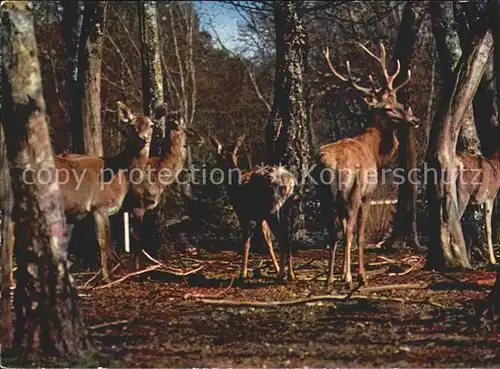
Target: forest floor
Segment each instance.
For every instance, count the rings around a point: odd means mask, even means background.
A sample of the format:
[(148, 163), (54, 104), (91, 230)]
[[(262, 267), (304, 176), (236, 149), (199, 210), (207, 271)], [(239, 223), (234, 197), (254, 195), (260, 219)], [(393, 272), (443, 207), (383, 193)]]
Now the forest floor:
[[(289, 306), (215, 305), (201, 299), (223, 299), (231, 302), (288, 301), (323, 295), (345, 296), (346, 291), (340, 281), (329, 288), (324, 287), (327, 250), (300, 251), (294, 259), (298, 282), (287, 284), (277, 282), (268, 258), (252, 253), (250, 267), (254, 269), (253, 278), (247, 283), (231, 278), (238, 274), (240, 257), (234, 252), (207, 253), (190, 258), (177, 259), (175, 267), (186, 270), (203, 265), (203, 269), (191, 276), (172, 278), (168, 274), (152, 272), (133, 277), (111, 287), (81, 291), (81, 308), (92, 338), (104, 357), (101, 365), (115, 367), (325, 367), (340, 366), (443, 367), (500, 366), (500, 328), (479, 328), (473, 325), (472, 308), (475, 302), (486, 297), (495, 279), (495, 272), (482, 270), (445, 274), (422, 270), (425, 255), (399, 253), (388, 256), (375, 249), (366, 251), (366, 261), (370, 272), (369, 287), (406, 284), (408, 289), (396, 289), (377, 292), (357, 291), (352, 296), (367, 296), (331, 301), (298, 302)], [(342, 254), (338, 253), (336, 275), (341, 269)], [(117, 323), (113, 325), (99, 326), (104, 323)]]
[[(75, 273), (80, 295), (80, 306), (92, 340), (100, 353), (97, 364), (104, 367), (336, 367), (500, 367), (500, 326), (480, 327), (474, 324), (473, 305), (487, 297), (497, 273), (483, 269), (467, 272), (443, 274), (422, 269), (425, 254), (385, 253), (373, 248), (365, 252), (371, 290), (350, 291), (351, 298), (343, 298), (347, 292), (339, 280), (330, 288), (324, 287), (328, 254), (326, 250), (299, 251), (295, 259), (297, 282), (285, 284), (277, 281), (269, 259), (265, 255), (251, 254), (249, 267), (253, 270), (253, 278), (246, 282), (234, 278), (239, 271), (240, 256), (233, 252), (201, 253), (190, 258), (180, 256), (164, 262), (173, 271), (198, 270), (185, 277), (154, 271), (131, 277), (107, 287), (101, 283), (98, 288), (82, 288), (93, 274), (89, 272)], [(288, 301), (291, 305), (271, 306), (251, 306), (258, 302)], [(341, 270), (342, 250), (337, 255), (336, 276)], [(322, 295), (330, 295), (325, 299), (307, 302), (302, 300)], [(131, 271), (119, 270), (113, 276), (114, 281)], [(373, 287), (395, 285), (384, 291), (373, 292)], [(212, 301), (221, 299), (232, 305), (217, 305)], [(97, 366), (94, 360), (89, 366)]]

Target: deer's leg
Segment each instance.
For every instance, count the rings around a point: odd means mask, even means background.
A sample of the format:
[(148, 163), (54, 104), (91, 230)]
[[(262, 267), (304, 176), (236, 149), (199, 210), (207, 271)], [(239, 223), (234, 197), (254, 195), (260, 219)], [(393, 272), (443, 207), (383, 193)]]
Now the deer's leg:
[(346, 231), (346, 237), (345, 260), (345, 270), (344, 279), (346, 283), (349, 287), (352, 286), (351, 261), (351, 250), (354, 232), (354, 229), (356, 224), (359, 207), (355, 207), (354, 209), (351, 209), (347, 218)]
[(330, 253), (329, 264), (328, 269), (327, 284), (332, 284), (334, 281), (334, 271), (335, 259), (335, 255), (338, 245), (338, 241), (337, 234), (335, 226), (335, 219), (331, 219), (331, 223), (328, 227), (328, 232), (330, 239), (331, 244), (330, 249)]
[(103, 278), (106, 283), (110, 281), (108, 269), (112, 267), (109, 263), (108, 256), (108, 251), (112, 246), (112, 241), (110, 232), (110, 228), (109, 219), (107, 215), (100, 212), (95, 212), (94, 215), (95, 224), (100, 251), (101, 261), (101, 266)]
[(494, 254), (492, 238), (492, 216), (493, 210), (494, 200), (487, 200), (484, 207), (484, 215), (485, 221), (486, 235), (488, 247), (489, 259), (491, 264), (496, 264), (496, 259)]
[(360, 208), (358, 214), (358, 231), (357, 238), (359, 257), (359, 279), (362, 284), (366, 285), (367, 283), (364, 262), (364, 255), (365, 233), (365, 225), (367, 218), (369, 207), (369, 203), (364, 203)]
[(143, 209), (139, 210), (134, 209), (131, 214), (132, 215), (130, 223), (131, 236), (131, 252), (133, 268), (137, 271), (141, 269), (140, 256), (140, 251), (142, 250), (141, 243), (143, 239), (143, 227), (144, 213)]
[(243, 255), (241, 278), (245, 279), (248, 277), (248, 266), (249, 252), (251, 244), (251, 238), (252, 234), (250, 222), (246, 221), (241, 221), (240, 223), (242, 228), (243, 246)]
[(269, 251), (272, 261), (274, 267), (277, 274), (279, 274), (280, 269), (274, 252), (272, 243), (271, 238), (271, 233), (270, 228), (267, 222), (268, 221), (263, 220), (261, 225), (264, 238), (268, 247)]

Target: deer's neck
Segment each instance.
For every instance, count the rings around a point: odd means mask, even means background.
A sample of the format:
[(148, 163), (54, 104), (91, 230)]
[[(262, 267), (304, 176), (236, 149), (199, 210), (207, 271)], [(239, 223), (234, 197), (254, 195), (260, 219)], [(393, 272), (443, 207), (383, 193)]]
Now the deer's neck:
[(113, 170), (111, 171), (116, 172), (119, 170), (124, 170), (130, 168), (131, 166), (135, 166), (143, 160), (146, 161), (148, 157), (148, 153), (149, 149), (145, 147), (138, 152), (136, 148), (128, 144), (121, 153), (107, 158), (103, 158), (104, 162), (104, 167)]
[(396, 135), (395, 130), (383, 128), (378, 122), (373, 126), (369, 127), (362, 135), (358, 136), (358, 140), (366, 144), (366, 146), (373, 150), (373, 154), (377, 161), (377, 165), (379, 168), (390, 163), (393, 160), (399, 145)]
[(162, 169), (168, 169), (173, 173), (177, 173), (181, 169), (184, 164), (186, 157), (187, 152), (185, 145), (185, 133), (181, 131), (176, 131), (172, 130), (165, 138), (164, 145), (164, 153), (160, 161), (160, 165)]

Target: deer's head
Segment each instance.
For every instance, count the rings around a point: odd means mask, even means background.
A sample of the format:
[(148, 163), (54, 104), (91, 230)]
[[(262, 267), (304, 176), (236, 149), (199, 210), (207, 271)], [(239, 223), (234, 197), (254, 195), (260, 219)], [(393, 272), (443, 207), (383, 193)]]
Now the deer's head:
[(215, 137), (211, 136), (211, 141), (216, 153), (216, 161), (218, 166), (222, 169), (234, 168), (238, 167), (238, 152), (245, 139), (245, 135), (240, 135), (234, 143), (226, 146), (222, 145), (220, 141)]
[(181, 147), (194, 146), (199, 146), (204, 143), (204, 139), (196, 130), (187, 127), (183, 116), (180, 111), (172, 111), (168, 112), (165, 112), (165, 135), (164, 150), (168, 150), (172, 142)]
[(380, 66), (382, 74), (384, 78), (384, 82), (381, 88), (377, 88), (371, 74), (368, 78), (372, 87), (364, 87), (355, 82), (351, 72), (349, 60), (346, 63), (347, 77), (337, 72), (330, 61), (328, 48), (323, 49), (323, 53), (330, 71), (338, 78), (345, 82), (347, 82), (356, 90), (362, 94), (364, 102), (376, 113), (383, 119), (381, 123), (386, 128), (395, 129), (399, 128), (403, 124), (416, 128), (420, 121), (414, 116), (411, 107), (406, 108), (397, 100), (397, 92), (403, 87), (408, 84), (411, 78), (411, 73), (408, 69), (408, 77), (398, 86), (394, 88), (393, 84), (400, 71), (400, 64), (399, 60), (396, 61), (397, 67), (395, 73), (390, 75), (387, 68), (386, 53), (384, 46), (380, 43), (381, 53), (380, 58), (375, 55), (362, 44), (358, 43), (361, 48), (377, 61)]
[(127, 136), (129, 141), (128, 142), (129, 147), (135, 151), (148, 155), (153, 133), (153, 121), (150, 117), (141, 115), (136, 115), (123, 103), (119, 101), (117, 104), (118, 118), (119, 122), (127, 125), (128, 129)]

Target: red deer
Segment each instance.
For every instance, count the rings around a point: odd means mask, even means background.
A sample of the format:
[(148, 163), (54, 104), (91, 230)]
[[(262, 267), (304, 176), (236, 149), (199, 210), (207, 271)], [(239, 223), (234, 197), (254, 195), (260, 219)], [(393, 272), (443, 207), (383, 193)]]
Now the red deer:
[(363, 134), (353, 138), (347, 138), (320, 147), (313, 175), (318, 185), (317, 189), (322, 213), (332, 242), (331, 247), (327, 283), (334, 282), (334, 256), (338, 240), (336, 230), (339, 221), (346, 241), (345, 246), (343, 278), (348, 286), (352, 285), (351, 266), (351, 251), (354, 229), (357, 222), (358, 228), (357, 239), (359, 254), (359, 279), (366, 284), (363, 254), (365, 226), (370, 198), (376, 188), (380, 169), (392, 161), (399, 145), (395, 131), (404, 124), (415, 128), (418, 124), (418, 120), (413, 114), (411, 108), (406, 109), (397, 99), (396, 92), (410, 81), (411, 75), (409, 70), (406, 80), (397, 87), (393, 87), (393, 83), (400, 70), (400, 65), (398, 60), (396, 72), (391, 76), (387, 71), (385, 49), (381, 43), (381, 56), (377, 57), (364, 46), (359, 44), (368, 54), (378, 62), (385, 80), (382, 88), (377, 88), (370, 74), (371, 88), (364, 88), (354, 81), (351, 72), (349, 62), (346, 63), (348, 78), (337, 72), (330, 61), (328, 47), (323, 52), (328, 67), (333, 74), (362, 94), (363, 100), (370, 110), (369, 121), (370, 125)]
[(489, 157), (484, 157), (467, 153), (457, 153), (457, 162), (459, 170), (459, 174), (457, 180), (458, 206), (459, 216), (462, 216), (468, 204), (479, 205), (484, 205), (483, 209), (484, 213), (486, 233), (488, 248), (489, 260), (491, 264), (496, 264), (496, 260), (493, 249), (492, 234), (492, 215), (494, 202), (500, 190), (500, 150)]
[[(118, 113), (119, 121), (128, 124), (128, 138), (126, 146), (122, 152), (115, 156), (104, 158), (90, 155), (72, 154), (66, 154), (55, 156), (56, 171), (59, 175), (60, 192), (68, 222), (68, 234), (70, 238), (74, 223), (93, 213), (101, 257), (101, 268), (104, 281), (109, 281), (108, 264), (107, 257), (115, 255), (113, 250), (111, 236), (109, 232), (109, 217), (119, 211), (130, 186), (128, 170), (147, 159), (153, 131), (153, 122), (149, 116), (135, 115), (123, 103), (118, 102)], [(156, 110), (154, 119), (159, 119), (164, 113), (164, 108), (160, 106)], [(67, 173), (63, 177), (61, 173)]]
[[(243, 257), (241, 277), (245, 280), (248, 276), (248, 260), (251, 241), (254, 230), (252, 223), (261, 228), (265, 238), (276, 273), (284, 280), (285, 274), (285, 259), (288, 258), (288, 279), (291, 281), (295, 280), (289, 243), (289, 228), (287, 212), (290, 212), (292, 197), (296, 183), (294, 175), (283, 167), (266, 165), (249, 170), (239, 170), (237, 154), (244, 139), (244, 134), (238, 138), (234, 144), (224, 147), (217, 138), (211, 137), (212, 143), (216, 151), (217, 166), (223, 171), (225, 185), (232, 205), (239, 221), (243, 237)], [(277, 238), (280, 248), (280, 263), (279, 267), (274, 253), (271, 238), (271, 230)]]
[(132, 250), (135, 269), (140, 268), (139, 261), (141, 248), (139, 244), (143, 238), (143, 219), (146, 211), (156, 208), (163, 193), (168, 185), (177, 181), (185, 162), (187, 154), (187, 145), (193, 145), (198, 146), (203, 144), (204, 140), (202, 136), (192, 129), (187, 128), (182, 116), (179, 112), (170, 112), (166, 114), (166, 136), (163, 145), (163, 155), (160, 157), (150, 157), (141, 165), (142, 171), (135, 173), (144, 179), (139, 181), (133, 180), (130, 191), (125, 202), (124, 210), (133, 213), (133, 223), (132, 232), (134, 244)]

